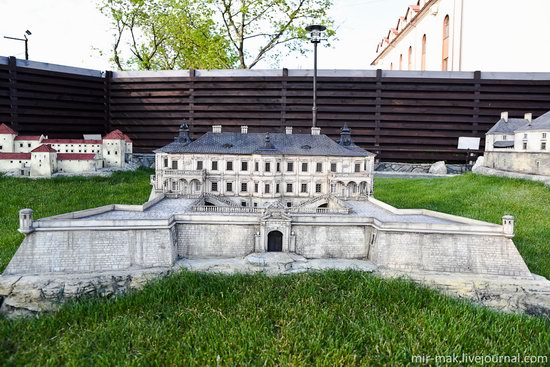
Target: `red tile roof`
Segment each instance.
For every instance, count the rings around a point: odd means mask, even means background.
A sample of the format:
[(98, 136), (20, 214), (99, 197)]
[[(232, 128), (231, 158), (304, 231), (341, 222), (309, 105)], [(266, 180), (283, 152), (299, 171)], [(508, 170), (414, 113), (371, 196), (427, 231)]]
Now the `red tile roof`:
[(31, 152), (49, 152), (56, 153), (57, 151), (49, 145), (47, 144), (43, 144), (38, 147), (32, 150)]
[(95, 140), (75, 139), (45, 139), (44, 138), (43, 143), (52, 144), (102, 144), (101, 140)]
[(58, 153), (57, 158), (59, 160), (92, 160), (95, 158), (95, 154), (91, 153)]
[(0, 134), (8, 134), (17, 135), (17, 133), (12, 129), (8, 126), (6, 124), (2, 123), (1, 125), (0, 123)]
[(31, 153), (0, 153), (0, 160), (16, 159), (27, 160), (31, 159)]
[(105, 139), (110, 140), (123, 140), (127, 142), (132, 142), (130, 138), (125, 134), (121, 132), (121, 131), (117, 129), (109, 133), (105, 136), (103, 137), (104, 141)]
[(42, 136), (16, 136), (15, 140), (19, 140), (34, 141), (39, 141), (41, 137)]

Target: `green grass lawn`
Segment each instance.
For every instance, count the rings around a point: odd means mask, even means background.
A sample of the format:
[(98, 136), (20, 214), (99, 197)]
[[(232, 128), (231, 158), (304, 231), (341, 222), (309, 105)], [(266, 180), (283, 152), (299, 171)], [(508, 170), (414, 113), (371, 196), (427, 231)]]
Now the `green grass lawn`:
[[(0, 365), (121, 365), (126, 364), (181, 365), (410, 365), (412, 355), (442, 355), (466, 353), (470, 355), (545, 355), (550, 358), (550, 320), (542, 318), (502, 314), (447, 297), (405, 281), (380, 279), (364, 272), (331, 272), (272, 277), (260, 275), (226, 276), (183, 272), (150, 284), (145, 290), (114, 299), (86, 299), (66, 305), (60, 312), (35, 319), (10, 321), (0, 318)], [(421, 207), (498, 223), (505, 212), (518, 217), (516, 242), (530, 269), (550, 278), (550, 189), (531, 182), (466, 175), (448, 179), (376, 179), (376, 197), (398, 207), (409, 208)], [(119, 173), (110, 178), (69, 178), (33, 181), (0, 177), (0, 262), (3, 270), (23, 237), (17, 233), (17, 211), (24, 206), (35, 209), (37, 218), (112, 203), (143, 203), (149, 194), (148, 169), (134, 173)]]

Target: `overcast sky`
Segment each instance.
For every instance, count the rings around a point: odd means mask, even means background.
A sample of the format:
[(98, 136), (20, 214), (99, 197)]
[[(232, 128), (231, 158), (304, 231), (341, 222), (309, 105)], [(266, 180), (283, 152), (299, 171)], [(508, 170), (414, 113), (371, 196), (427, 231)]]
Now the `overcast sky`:
[[(29, 51), (31, 60), (103, 70), (111, 70), (115, 68), (109, 63), (110, 47), (113, 37), (113, 33), (108, 19), (97, 10), (97, 0), (0, 0), (0, 36), (12, 36), (21, 37), (27, 28), (33, 33), (29, 38)], [(362, 69), (371, 68), (370, 63), (373, 58), (377, 43), (388, 30), (396, 25), (398, 17), (404, 14), (407, 7), (414, 0), (335, 0), (332, 15), (336, 21), (338, 38), (331, 49), (321, 49), (319, 59), (319, 67), (325, 69)], [(23, 42), (7, 40), (2, 37), (0, 41), (0, 56), (14, 56), (24, 59), (24, 47)], [(312, 63), (310, 56), (288, 57), (282, 61), (280, 66), (290, 68), (310, 68)], [(269, 68), (269, 64), (260, 64), (255, 68)]]

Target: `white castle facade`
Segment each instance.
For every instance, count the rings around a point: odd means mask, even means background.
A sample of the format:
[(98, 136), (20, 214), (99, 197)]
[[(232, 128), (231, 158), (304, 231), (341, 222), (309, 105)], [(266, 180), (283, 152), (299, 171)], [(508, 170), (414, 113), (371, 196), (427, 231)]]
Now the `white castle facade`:
[(353, 143), (350, 130), (343, 127), (339, 141), (334, 141), (314, 127), (311, 134), (292, 134), (291, 130), (267, 134), (249, 133), (244, 126), (240, 133), (222, 132), (219, 125), (193, 142), (189, 137), (187, 125), (183, 124), (175, 141), (156, 151), (156, 172), (152, 179), (151, 199), (142, 205), (111, 205), (34, 220), (31, 208), (20, 210), (20, 230), (26, 237), (5, 270), (4, 275), (92, 273), (154, 268), (172, 268), (189, 260), (241, 258), (269, 252), (283, 252), (307, 259), (362, 259), (380, 267), (405, 271), (411, 270), (499, 275), (532, 278), (531, 274), (512, 241), (514, 234), (514, 217), (504, 215), (500, 225), (422, 209), (398, 209), (373, 198), (373, 155)]
[(500, 120), (486, 133), (484, 160), (484, 166), (495, 169), (507, 171), (539, 175), (550, 176), (550, 111), (532, 121), (532, 114), (528, 113), (522, 118), (510, 118), (508, 112), (502, 112)]
[(0, 124), (0, 172), (10, 172), (18, 176), (41, 177), (50, 177), (55, 173), (70, 173), (74, 174), (92, 172), (108, 167), (123, 167), (133, 150), (131, 139), (119, 130), (113, 131), (102, 138), (98, 136), (93, 138), (75, 139), (51, 139), (44, 135), (36, 136), (22, 136), (5, 124)]

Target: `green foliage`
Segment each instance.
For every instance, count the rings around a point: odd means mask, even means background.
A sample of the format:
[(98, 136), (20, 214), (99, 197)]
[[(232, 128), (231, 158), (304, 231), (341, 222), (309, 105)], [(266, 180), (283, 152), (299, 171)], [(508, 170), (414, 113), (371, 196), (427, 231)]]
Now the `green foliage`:
[(115, 30), (113, 49), (113, 62), (122, 70), (127, 69), (152, 70), (200, 68), (204, 69), (225, 68), (232, 68), (236, 60), (224, 36), (216, 31), (216, 26), (212, 18), (213, 10), (197, 1), (190, 0), (103, 0), (100, 6), (101, 11), (111, 19)]

